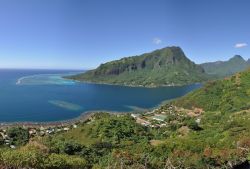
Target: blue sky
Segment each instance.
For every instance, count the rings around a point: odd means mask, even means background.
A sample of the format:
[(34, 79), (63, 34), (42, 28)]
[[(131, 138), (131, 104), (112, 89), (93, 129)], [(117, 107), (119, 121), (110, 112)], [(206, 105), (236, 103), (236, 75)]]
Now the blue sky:
[(245, 59), (250, 58), (250, 40), (250, 1), (246, 0), (119, 0), (18, 0), (0, 0), (0, 68), (29, 68), (80, 69), (93, 68), (104, 62), (127, 56), (140, 54), (164, 47), (176, 45), (181, 47), (189, 58), (197, 63), (220, 60), (226, 60), (236, 54), (242, 55)]

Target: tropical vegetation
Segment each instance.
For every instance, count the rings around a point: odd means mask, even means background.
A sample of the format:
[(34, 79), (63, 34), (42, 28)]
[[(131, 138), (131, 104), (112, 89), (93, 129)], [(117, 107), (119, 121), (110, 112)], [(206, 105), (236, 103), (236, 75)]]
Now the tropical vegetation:
[(212, 75), (218, 78), (226, 77), (245, 70), (249, 67), (250, 67), (250, 60), (247, 60), (247, 61), (242, 58), (243, 57), (239, 55), (235, 55), (235, 56), (231, 58), (227, 61), (222, 61), (210, 62), (201, 64), (201, 65), (207, 74)]
[(84, 73), (71, 76), (65, 78), (68, 78), (81, 81), (97, 83), (103, 83), (120, 85), (133, 86), (143, 86), (147, 87), (164, 86), (182, 85), (206, 81), (209, 77), (204, 71), (202, 67), (189, 60), (185, 55), (181, 48), (177, 47), (167, 47), (162, 49), (157, 50), (150, 53), (146, 53), (139, 56), (135, 56), (123, 58), (119, 60), (109, 62), (101, 65), (96, 69), (88, 71)]
[(140, 116), (145, 119), (151, 118), (151, 122), (150, 126), (140, 122), (129, 114), (118, 114), (98, 113), (93, 116), (70, 131), (57, 133), (53, 135), (28, 137), (26, 129), (21, 128), (11, 128), (6, 131), (9, 135), (11, 142), (16, 148), (11, 149), (2, 143), (0, 150), (0, 163), (2, 168), (76, 168), (119, 168), (128, 169), (147, 168), (151, 169), (166, 168), (172, 169), (177, 168), (195, 168), (199, 169), (208, 168), (231, 168), (242, 165), (249, 165), (250, 153), (250, 70), (247, 70), (222, 80), (212, 81), (206, 84), (201, 88), (183, 97), (168, 103), (154, 110), (154, 114), (163, 114), (167, 116), (162, 122), (154, 121), (149, 112), (143, 113)]

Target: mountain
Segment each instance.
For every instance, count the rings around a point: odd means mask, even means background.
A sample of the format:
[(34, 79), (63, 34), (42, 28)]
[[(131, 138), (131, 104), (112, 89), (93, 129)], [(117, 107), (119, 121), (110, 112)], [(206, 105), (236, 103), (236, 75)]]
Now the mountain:
[[(41, 129), (39, 124), (37, 129), (24, 127), (10, 127), (5, 130), (0, 131), (7, 136), (9, 145), (5, 145), (4, 139), (0, 140), (0, 168), (60, 168), (64, 169), (69, 168), (109, 168), (140, 169), (144, 168), (153, 169), (163, 168), (176, 169), (192, 168), (193, 169), (240, 169), (249, 168), (250, 152), (250, 70), (247, 70), (236, 74), (228, 78), (207, 83), (201, 88), (177, 100), (164, 104), (156, 109), (145, 112), (140, 114), (112, 113), (111, 114), (102, 112), (90, 115), (87, 121), (79, 122), (71, 124), (70, 122), (65, 126), (48, 126), (44, 129)], [(37, 130), (36, 134), (29, 137), (29, 131)], [(54, 132), (45, 134), (43, 133), (48, 130)], [(11, 145), (17, 146), (13, 148), (7, 148)]]
[(235, 73), (242, 71), (246, 69), (250, 66), (250, 61), (245, 61), (240, 55), (236, 55), (227, 61), (220, 61), (205, 63), (204, 63), (199, 66), (202, 66), (206, 73), (211, 75), (215, 75), (219, 77), (224, 77), (232, 75)]
[(249, 58), (246, 62), (250, 65), (250, 60)]
[(212, 81), (207, 83), (201, 88), (175, 101), (175, 104), (179, 106), (188, 108), (195, 107), (201, 108), (207, 111), (219, 111), (225, 113), (234, 112), (243, 110), (250, 109), (250, 69), (236, 74), (230, 77), (226, 78), (222, 80)]
[(186, 57), (184, 53), (180, 47), (167, 47), (162, 49), (156, 50), (152, 52), (143, 54), (139, 56), (128, 57), (102, 64), (96, 69), (85, 72), (87, 73), (79, 74), (74, 76), (68, 77), (75, 80), (98, 83), (103, 83), (120, 85), (133, 86), (144, 86), (148, 87), (178, 85), (182, 85), (194, 83), (203, 81), (207, 79), (207, 76), (201, 66), (197, 65)]

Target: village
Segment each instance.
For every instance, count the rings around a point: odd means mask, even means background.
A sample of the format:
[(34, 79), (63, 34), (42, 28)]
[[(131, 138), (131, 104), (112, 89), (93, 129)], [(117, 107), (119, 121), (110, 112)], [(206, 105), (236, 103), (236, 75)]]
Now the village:
[[(30, 138), (37, 136), (41, 136), (41, 137), (49, 135), (51, 135), (62, 132), (66, 132), (70, 130), (78, 127), (78, 123), (75, 123), (73, 124), (50, 125), (40, 125), (42, 126), (34, 125), (27, 125), (19, 126), (25, 129), (27, 129), (29, 137)], [(3, 144), (10, 147), (10, 148), (15, 149), (16, 147), (15, 145), (11, 143), (11, 137), (9, 136), (7, 131), (9, 127), (3, 127), (1, 128), (0, 129), (0, 137), (2, 144)]]
[[(187, 128), (185, 122), (190, 119), (194, 119), (196, 124), (199, 125), (201, 121), (201, 114), (203, 113), (203, 109), (195, 108), (191, 110), (177, 107), (172, 105), (168, 105), (170, 106), (166, 106), (142, 113), (131, 113), (130, 115), (134, 118), (137, 123), (146, 127), (159, 128), (173, 126), (173, 124), (178, 125), (185, 126), (182, 128)], [(79, 124), (84, 121), (77, 121), (73, 122), (65, 123), (60, 123), (52, 125), (42, 125), (37, 124), (29, 125), (25, 124), (21, 125), (12, 125), (12, 127), (22, 127), (28, 131), (29, 138), (32, 138), (38, 136), (42, 137), (59, 133), (64, 132), (68, 132), (69, 130), (77, 128)], [(14, 149), (16, 148), (16, 145), (12, 144), (11, 138), (8, 134), (7, 129), (8, 131), (9, 126), (0, 126), (0, 139), (2, 144), (11, 148)], [(84, 120), (88, 119), (89, 121), (93, 120), (90, 115)]]
[(203, 112), (203, 110), (199, 108), (194, 108), (191, 110), (177, 107), (173, 105), (169, 105), (171, 106), (166, 106), (158, 108), (148, 112), (140, 114), (141, 113), (136, 114), (134, 113), (130, 115), (135, 119), (137, 123), (147, 127), (158, 128), (171, 126), (173, 123), (178, 124), (182, 123), (187, 119), (194, 119), (198, 126), (199, 123), (200, 125), (201, 120), (201, 116)]

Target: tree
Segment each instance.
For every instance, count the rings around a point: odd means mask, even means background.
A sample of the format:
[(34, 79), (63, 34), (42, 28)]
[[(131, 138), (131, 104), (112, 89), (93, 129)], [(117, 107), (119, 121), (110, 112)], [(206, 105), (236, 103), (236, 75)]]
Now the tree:
[(195, 130), (200, 130), (201, 129), (198, 124), (194, 119), (191, 119), (187, 121), (187, 125), (190, 129)]
[(20, 127), (12, 127), (14, 128), (10, 128), (7, 130), (7, 134), (10, 138), (11, 144), (17, 145), (20, 146), (18, 145), (23, 145), (27, 143), (29, 140), (29, 134), (28, 130)]

